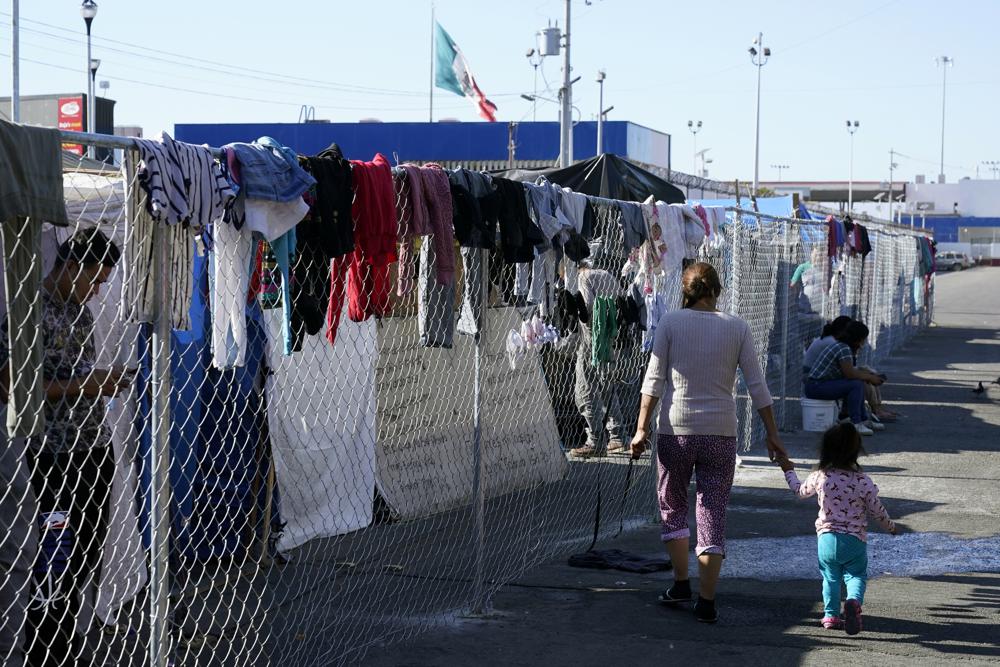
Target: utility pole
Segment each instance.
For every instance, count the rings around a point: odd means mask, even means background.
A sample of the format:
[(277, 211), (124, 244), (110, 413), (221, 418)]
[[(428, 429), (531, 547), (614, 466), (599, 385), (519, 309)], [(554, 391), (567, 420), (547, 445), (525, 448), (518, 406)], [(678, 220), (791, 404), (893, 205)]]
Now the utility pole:
[(782, 174), (783, 170), (791, 168), (790, 166), (785, 164), (771, 164), (771, 168), (777, 169), (778, 173), (778, 181), (781, 182), (782, 180)]
[(561, 109), (560, 122), (560, 167), (566, 167), (572, 164), (572, 94), (571, 71), (571, 0), (565, 0), (565, 19), (563, 57), (563, 83), (560, 92)]

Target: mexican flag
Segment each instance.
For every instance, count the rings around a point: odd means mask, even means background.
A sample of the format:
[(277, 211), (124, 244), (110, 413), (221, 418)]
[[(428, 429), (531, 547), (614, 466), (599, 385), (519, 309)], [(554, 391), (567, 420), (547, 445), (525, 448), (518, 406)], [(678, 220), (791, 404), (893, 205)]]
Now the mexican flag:
[(487, 99), (476, 83), (467, 61), (462, 53), (450, 36), (439, 23), (435, 22), (435, 50), (436, 54), (435, 73), (435, 82), (437, 87), (450, 91), (461, 96), (469, 98), (476, 102), (479, 108), (479, 115), (489, 122), (496, 122), (495, 113), (497, 109), (493, 103)]

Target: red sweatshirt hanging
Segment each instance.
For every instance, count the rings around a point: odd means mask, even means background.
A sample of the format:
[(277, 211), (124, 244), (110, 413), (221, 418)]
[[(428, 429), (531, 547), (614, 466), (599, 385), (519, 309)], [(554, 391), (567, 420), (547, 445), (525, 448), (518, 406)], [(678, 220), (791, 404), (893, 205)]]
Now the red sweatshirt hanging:
[(331, 276), (330, 302), (327, 314), (328, 323), (327, 336), (331, 343), (335, 341), (344, 302), (346, 277), (346, 294), (348, 298), (348, 316), (352, 321), (361, 322), (372, 316), (383, 317), (391, 314), (389, 267), (397, 258), (396, 250), (397, 226), (395, 199), (390, 164), (383, 155), (377, 153), (371, 162), (352, 160), (352, 178), (355, 196), (351, 211), (355, 224), (354, 230), (355, 250), (351, 253), (334, 259)]

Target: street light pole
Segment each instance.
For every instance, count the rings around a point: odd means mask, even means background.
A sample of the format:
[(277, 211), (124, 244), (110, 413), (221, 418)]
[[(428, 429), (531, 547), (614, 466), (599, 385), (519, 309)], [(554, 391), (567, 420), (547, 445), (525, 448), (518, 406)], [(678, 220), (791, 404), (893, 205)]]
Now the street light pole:
[(571, 55), (570, 51), (571, 43), (571, 0), (565, 0), (565, 25), (563, 55), (563, 82), (560, 94), (561, 107), (560, 124), (560, 167), (568, 167), (572, 162), (572, 94), (571, 71)]
[(848, 204), (848, 213), (853, 213), (853, 166), (854, 144), (854, 135), (859, 126), (859, 121), (855, 120), (854, 121), (848, 120), (846, 123), (850, 138), (850, 153), (849, 176), (849, 184), (848, 195), (849, 199)]
[[(95, 118), (94, 87), (94, 80), (96, 73), (92, 58), (91, 27), (98, 10), (97, 3), (92, 0), (83, 0), (80, 10), (81, 15), (85, 22), (87, 41), (87, 131), (94, 134), (96, 125)], [(92, 144), (88, 149), (88, 156), (94, 158), (96, 153)]]
[(761, 102), (761, 72), (762, 68), (767, 62), (771, 54), (770, 49), (763, 46), (763, 36), (761, 31), (748, 50), (751, 56), (751, 61), (757, 68), (756, 114), (754, 164), (754, 170), (753, 191), (755, 196), (759, 189), (760, 118)]
[(948, 68), (954, 64), (954, 59), (947, 56), (940, 56), (935, 59), (938, 66), (941, 67), (943, 76), (942, 83), (942, 111), (941, 134), (941, 151), (940, 162), (939, 183), (945, 183), (944, 164), (945, 130), (946, 92), (946, 86), (947, 72)]
[(777, 169), (778, 173), (778, 181), (781, 182), (782, 180), (782, 174), (783, 170), (791, 168), (790, 166), (785, 164), (771, 164), (771, 168)]
[(689, 130), (693, 136), (693, 166), (694, 174), (698, 176), (697, 157), (698, 159), (697, 137), (696, 139), (697, 134), (701, 129), (703, 124), (701, 120), (695, 121), (689, 120), (687, 124)]

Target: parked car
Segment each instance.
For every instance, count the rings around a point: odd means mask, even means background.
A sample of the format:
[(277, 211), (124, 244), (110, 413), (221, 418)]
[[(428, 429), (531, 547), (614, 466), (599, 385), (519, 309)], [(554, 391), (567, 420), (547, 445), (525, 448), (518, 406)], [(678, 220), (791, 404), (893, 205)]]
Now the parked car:
[(942, 271), (950, 271), (963, 270), (971, 267), (975, 265), (973, 261), (967, 254), (955, 251), (945, 251), (937, 254), (935, 261), (937, 270)]

